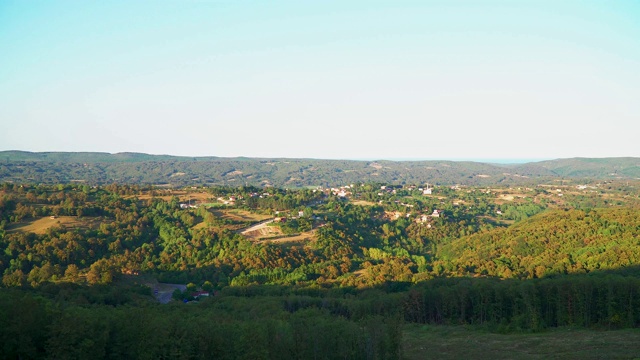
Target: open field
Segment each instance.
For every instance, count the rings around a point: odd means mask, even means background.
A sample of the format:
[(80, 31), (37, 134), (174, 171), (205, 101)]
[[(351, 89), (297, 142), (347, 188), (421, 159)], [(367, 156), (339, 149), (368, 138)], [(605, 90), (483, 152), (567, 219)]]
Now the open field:
[(480, 218), (485, 219), (493, 223), (496, 223), (504, 225), (511, 225), (515, 223), (515, 221), (513, 220), (509, 220), (493, 216), (490, 216), (484, 215), (482, 216), (478, 216), (478, 218)]
[(206, 223), (207, 222), (202, 221), (192, 227), (192, 229), (196, 230), (206, 228), (210, 226)]
[(219, 224), (213, 225), (208, 223), (204, 221), (199, 221), (196, 225), (192, 226), (192, 230), (197, 230), (211, 228), (215, 228), (226, 229), (232, 231), (237, 231), (242, 229), (246, 226), (242, 224), (233, 224), (217, 225)]
[(248, 211), (235, 209), (229, 210), (224, 210), (216, 209), (211, 211), (215, 216), (234, 221), (251, 222), (257, 222), (262, 221), (268, 219), (272, 217), (271, 215), (258, 214), (252, 213)]
[[(501, 192), (503, 193), (498, 192), (496, 197), (494, 201), (495, 201), (495, 203), (500, 205), (508, 203), (521, 203), (527, 199), (530, 195), (519, 193), (505, 192)], [(498, 191), (492, 190), (496, 193)]]
[(353, 200), (349, 201), (354, 205), (367, 206), (375, 206), (376, 204), (376, 203), (368, 201), (362, 200)]
[(484, 330), (461, 326), (435, 326), (411, 324), (406, 326), (403, 339), (403, 354), (406, 359), (567, 359), (632, 359), (640, 357), (640, 329), (630, 329), (610, 331), (564, 328), (550, 330), (538, 333), (519, 333), (503, 334), (491, 333)]
[(66, 216), (54, 217), (56, 218), (45, 217), (9, 226), (9, 232), (17, 231), (30, 232), (38, 234), (43, 234), (50, 228), (56, 226), (62, 226), (68, 228), (82, 228), (84, 229), (97, 227), (103, 218), (99, 217), (88, 217)]
[(211, 225), (199, 218), (198, 219), (198, 223), (191, 228), (197, 230), (212, 227), (222, 227), (228, 230), (240, 232), (250, 239), (255, 239), (268, 234), (269, 230), (253, 231), (254, 230), (258, 230), (263, 224), (255, 224), (269, 219), (273, 219), (271, 215), (256, 214), (248, 211), (236, 209), (208, 209), (215, 217), (233, 221), (235, 223), (223, 225)]
[(315, 240), (315, 229), (310, 231), (301, 233), (297, 235), (293, 236), (286, 236), (278, 237), (271, 239), (264, 239), (258, 242), (262, 243), (266, 242), (271, 243), (280, 243), (278, 244), (285, 243), (295, 242), (310, 241)]

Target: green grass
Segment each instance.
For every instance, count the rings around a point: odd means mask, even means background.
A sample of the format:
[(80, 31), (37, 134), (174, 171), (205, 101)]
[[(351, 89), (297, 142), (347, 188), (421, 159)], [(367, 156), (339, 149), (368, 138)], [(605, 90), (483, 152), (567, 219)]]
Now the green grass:
[(566, 328), (554, 329), (536, 333), (517, 333), (503, 334), (493, 333), (479, 328), (460, 326), (435, 326), (410, 324), (406, 326), (403, 341), (403, 358), (408, 359), (526, 359), (640, 359), (640, 329), (630, 329), (610, 331)]

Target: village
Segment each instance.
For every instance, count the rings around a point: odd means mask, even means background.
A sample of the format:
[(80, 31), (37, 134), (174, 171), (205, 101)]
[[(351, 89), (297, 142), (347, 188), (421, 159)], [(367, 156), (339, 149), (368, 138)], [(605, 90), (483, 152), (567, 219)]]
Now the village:
[[(603, 182), (574, 184), (564, 182), (531, 186), (509, 187), (475, 187), (456, 184), (449, 185), (431, 184), (349, 184), (331, 187), (316, 186), (301, 189), (253, 188), (193, 188), (179, 196), (181, 210), (195, 210), (203, 206), (216, 215), (242, 222), (232, 229), (254, 241), (289, 242), (314, 240), (315, 230), (333, 216), (328, 204), (336, 202), (358, 206), (376, 206), (382, 208), (384, 221), (409, 221), (429, 229), (442, 225), (444, 221), (459, 221), (463, 219), (492, 223), (497, 226), (506, 226), (525, 216), (530, 216), (549, 207), (563, 207), (578, 199), (600, 195), (615, 204), (616, 194), (603, 191), (608, 184)], [(619, 196), (618, 201), (629, 200)], [(290, 201), (296, 197), (303, 200)], [(308, 225), (300, 227), (301, 222)]]

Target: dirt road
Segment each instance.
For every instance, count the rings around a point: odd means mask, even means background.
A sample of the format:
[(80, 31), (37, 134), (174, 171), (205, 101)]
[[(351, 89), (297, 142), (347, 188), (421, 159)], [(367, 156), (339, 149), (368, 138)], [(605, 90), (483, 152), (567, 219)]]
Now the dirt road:
[(247, 233), (259, 230), (265, 227), (270, 223), (274, 221), (274, 219), (270, 219), (261, 222), (257, 224), (251, 226), (247, 228), (238, 230), (239, 233), (243, 235), (247, 234)]

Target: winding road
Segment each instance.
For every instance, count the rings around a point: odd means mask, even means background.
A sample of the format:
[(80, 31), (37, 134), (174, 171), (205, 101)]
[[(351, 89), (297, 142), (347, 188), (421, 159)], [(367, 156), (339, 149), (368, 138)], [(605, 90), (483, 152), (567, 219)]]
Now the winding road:
[(272, 222), (275, 220), (273, 219), (269, 219), (243, 229), (237, 230), (237, 232), (243, 235), (247, 234), (246, 233), (254, 231), (259, 230), (267, 226), (267, 224)]

